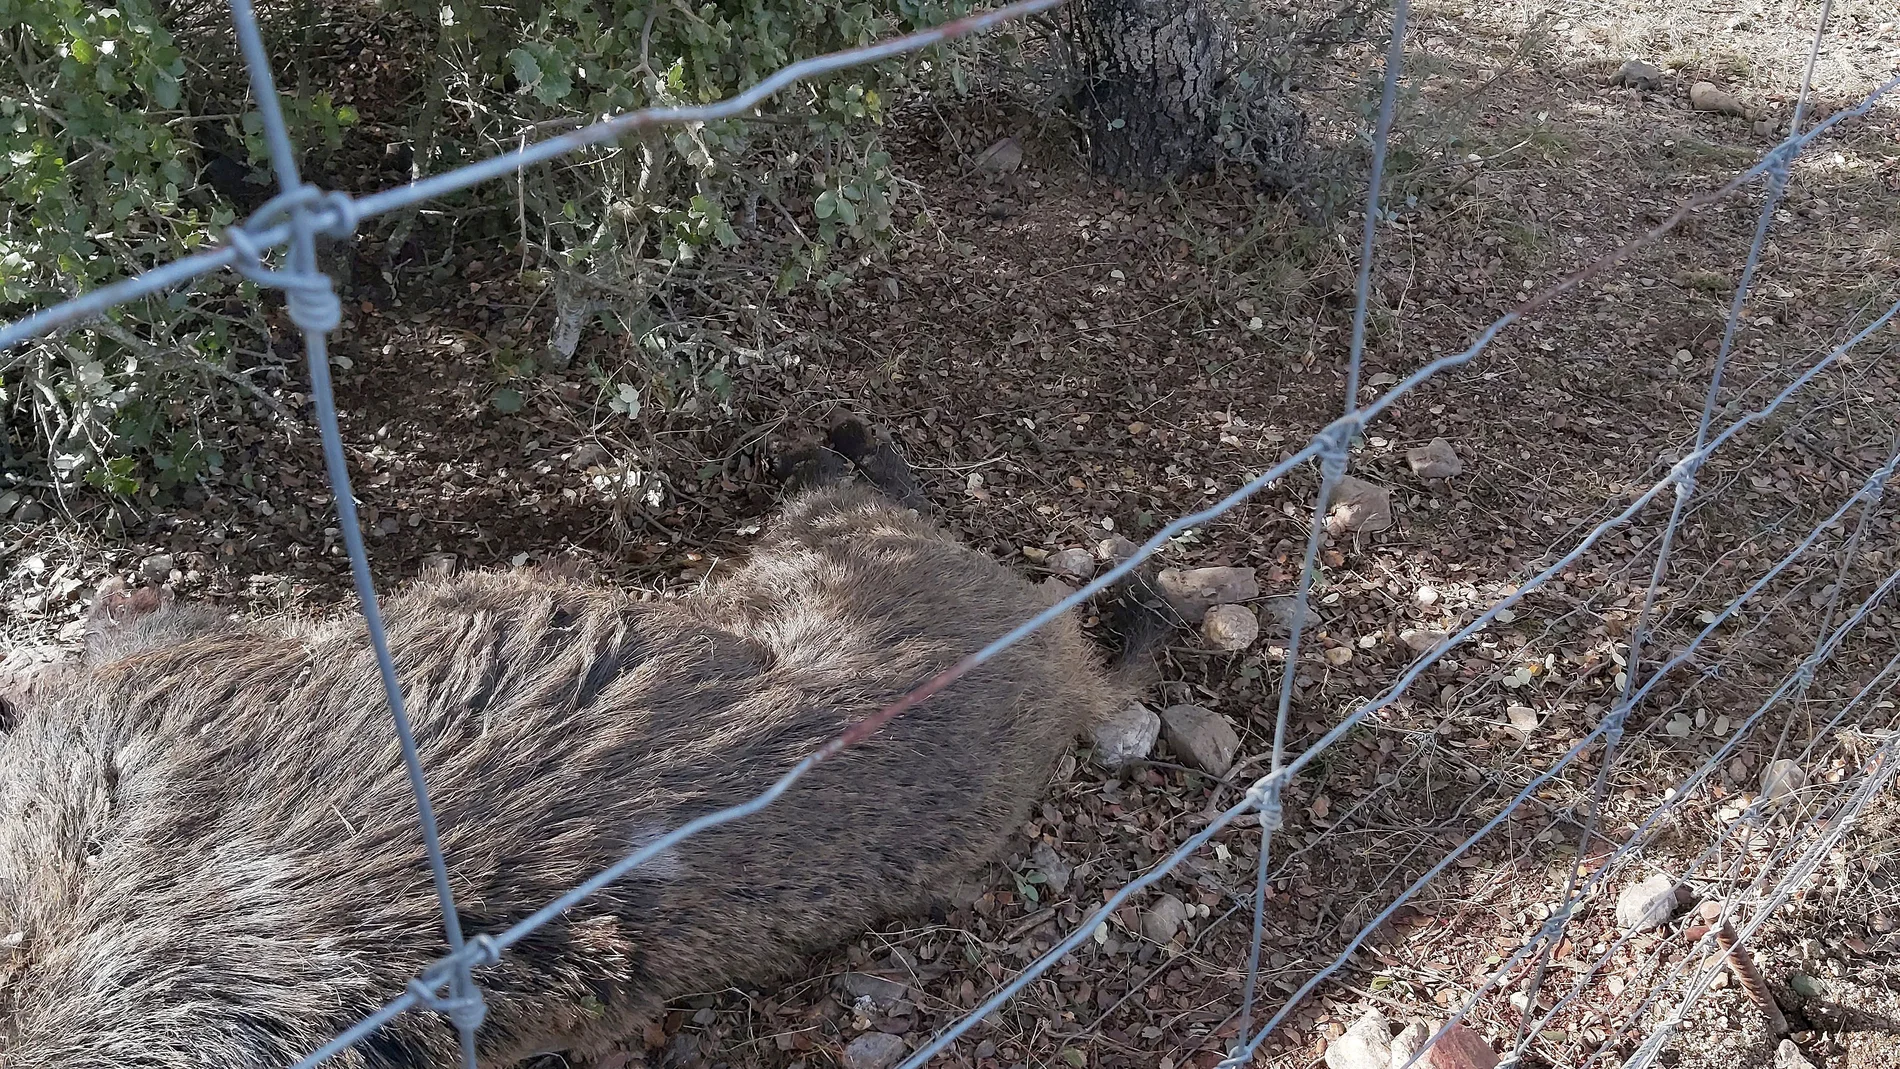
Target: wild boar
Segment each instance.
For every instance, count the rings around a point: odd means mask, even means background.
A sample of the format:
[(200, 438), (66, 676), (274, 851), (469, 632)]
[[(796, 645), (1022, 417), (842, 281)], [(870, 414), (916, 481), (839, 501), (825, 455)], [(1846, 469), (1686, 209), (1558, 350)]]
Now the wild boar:
[[(227, 620), (214, 610), (117, 590), (99, 599), (85, 658), (13, 688), (0, 739), (0, 1063), (11, 1069), (273, 1069), (293, 1063), (392, 998), (443, 951), (442, 926), (409, 787), (364, 623), (354, 614), (321, 624)], [(650, 601), (548, 569), (469, 573), (419, 582), (386, 599), (383, 613), (442, 834), (461, 926), (469, 934), (499, 931), (671, 827), (758, 794), (805, 755), (1051, 603), (1046, 591), (933, 526), (914, 475), (887, 442), (851, 420), (786, 466), (797, 488), (745, 564), (688, 597)], [(916, 915), (979, 875), (1031, 810), (1074, 737), (1132, 700), (1144, 674), (1139, 641), (1112, 665), (1065, 616), (815, 769), (762, 814), (692, 837), (535, 932), (477, 975), (488, 1008), (476, 1044), (484, 1067), (556, 1050), (584, 1063), (635, 1037), (670, 996), (779, 978), (805, 957), (889, 919)], [(410, 1069), (457, 1064), (457, 1037), (437, 1016), (410, 1012), (387, 1025), (333, 1064)]]

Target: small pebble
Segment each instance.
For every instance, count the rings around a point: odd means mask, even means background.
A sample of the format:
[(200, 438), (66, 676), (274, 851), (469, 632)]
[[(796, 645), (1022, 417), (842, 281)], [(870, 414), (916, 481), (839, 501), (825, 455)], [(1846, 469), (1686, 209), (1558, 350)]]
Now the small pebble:
[(1446, 479), (1462, 474), (1464, 467), (1461, 459), (1447, 440), (1441, 437), (1432, 440), (1428, 445), (1408, 450), (1406, 456), (1407, 462), (1414, 475), (1423, 479)]
[(1660, 84), (1664, 76), (1663, 70), (1653, 63), (1639, 59), (1630, 59), (1623, 64), (1612, 79), (1613, 84), (1643, 90), (1653, 89)]
[(1324, 1061), (1328, 1069), (1387, 1069), (1391, 1055), (1392, 1036), (1389, 1021), (1378, 1008), (1369, 1008), (1342, 1034), (1331, 1040), (1324, 1055)]
[(1249, 608), (1239, 605), (1217, 605), (1208, 609), (1201, 625), (1202, 634), (1210, 646), (1217, 650), (1232, 652), (1246, 649), (1257, 639), (1260, 630), (1258, 618)]
[(1182, 704), (1168, 707), (1161, 712), (1162, 725), (1171, 749), (1183, 763), (1217, 776), (1224, 775), (1232, 765), (1241, 744), (1237, 733), (1220, 714), (1198, 706)]
[(1162, 894), (1143, 914), (1141, 920), (1142, 933), (1153, 942), (1167, 944), (1185, 924), (1188, 918), (1186, 906), (1176, 897), (1170, 894)]
[(1182, 618), (1190, 624), (1199, 625), (1208, 609), (1216, 605), (1234, 604), (1258, 597), (1260, 592), (1257, 577), (1253, 569), (1240, 567), (1215, 567), (1188, 570), (1163, 568), (1156, 576), (1155, 585), (1162, 595)]
[(1045, 565), (1052, 575), (1064, 578), (1081, 581), (1086, 581), (1094, 576), (1096, 569), (1096, 562), (1094, 557), (1089, 551), (1081, 549), (1065, 549), (1052, 554), (1048, 557)]
[(1622, 927), (1633, 932), (1644, 932), (1661, 926), (1669, 920), (1677, 904), (1675, 880), (1664, 874), (1655, 874), (1641, 882), (1625, 888), (1618, 897), (1616, 909), (1617, 922)]
[(846, 1046), (842, 1058), (843, 1069), (890, 1069), (901, 1061), (909, 1052), (909, 1047), (902, 1037), (879, 1031), (874, 1031), (860, 1035)]
[(1689, 94), (1691, 103), (1695, 110), (1741, 117), (1747, 117), (1747, 109), (1738, 98), (1720, 89), (1712, 83), (1705, 81), (1694, 83)]
[(1093, 756), (1098, 765), (1110, 770), (1118, 770), (1132, 761), (1146, 758), (1158, 740), (1162, 727), (1161, 718), (1143, 705), (1136, 702), (1094, 728), (1093, 735)]

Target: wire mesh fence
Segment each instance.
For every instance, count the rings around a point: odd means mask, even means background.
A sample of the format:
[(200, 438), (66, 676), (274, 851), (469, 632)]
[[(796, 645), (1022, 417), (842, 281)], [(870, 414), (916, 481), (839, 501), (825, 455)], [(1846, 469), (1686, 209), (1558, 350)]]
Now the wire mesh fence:
[[(1503, 1058), (1564, 1064), (1563, 1044), (1591, 1035), (1585, 1067), (1625, 1050), (1629, 1067), (1653, 1064), (1729, 960), (1811, 879), (1900, 770), (1900, 734), (1857, 731), (1874, 708), (1889, 708), (1900, 654), (1871, 673), (1838, 657), (1886, 604), (1900, 573), (1878, 574), (1879, 516), (1900, 450), (1806, 517), (1780, 517), (1788, 530), (1805, 530), (1781, 556), (1685, 631), (1679, 608), (1726, 584), (1718, 559), (1691, 576), (1675, 558), (1680, 534), (1711, 496), (1700, 483), (1746, 432), (1762, 430), (1900, 314), (1892, 304), (1746, 411), (1724, 420), (1725, 378), (1760, 262), (1798, 156), (1835, 127), (1868, 114), (1900, 79), (1803, 131), (1809, 81), (1829, 27), (1824, 4), (1788, 138), (1724, 186), (1686, 201), (1647, 234), (1530, 296), (1460, 351), (1432, 359), (1373, 399), (1361, 401), (1370, 289), (1383, 211), (1379, 197), (1405, 55), (1407, 2), (1396, 3), (1375, 124), (1341, 415), (1299, 448), (1215, 503), (1162, 526), (1136, 553), (798, 762), (770, 790), (673, 829), (501, 932), (465, 933), (363, 546), (330, 384), (326, 337), (339, 323), (338, 295), (315, 261), (317, 236), (347, 237), (361, 221), (653, 126), (742, 117), (767, 97), (803, 79), (917, 50), (1057, 6), (1060, 0), (1029, 0), (874, 46), (802, 61), (717, 105), (632, 112), (404, 187), (356, 198), (302, 182), (250, 0), (230, 4), (281, 192), (217, 248), (86, 294), (0, 328), (0, 349), (77, 325), (119, 304), (227, 267), (284, 294), (305, 343), (314, 406), (345, 547), (418, 810), (420, 827), (449, 949), (398, 998), (309, 1055), (297, 1069), (323, 1064), (407, 1011), (436, 1011), (459, 1032), (464, 1060), (473, 1067), (484, 1006), (478, 971), (572, 906), (707, 828), (741, 820), (771, 805), (807, 772), (1134, 571), (1178, 536), (1211, 522), (1314, 462), (1321, 472), (1285, 638), (1266, 769), (1156, 863), (1109, 895), (1074, 927), (903, 1061), (905, 1069), (928, 1065), (1102, 932), (1120, 908), (1241, 827), (1257, 837), (1250, 893), (1222, 916), (1248, 922), (1244, 960), (1234, 963), (1238, 1007), (1211, 1031), (1229, 1037), (1222, 1066), (1252, 1065), (1301, 1008), (1479, 845), (1534, 814), (1540, 843), (1564, 838), (1570, 858), (1556, 899), (1539, 903), (1533, 930), (1483, 976), (1402, 1064), (1412, 1066), (1499, 992), (1515, 1010)], [(1474, 361), (1514, 323), (1759, 180), (1765, 193), (1690, 444), (1621, 507), (1567, 542), (1568, 548), (1454, 632), (1439, 637), (1374, 697), (1358, 702), (1304, 746), (1293, 746), (1297, 677), (1316, 572), (1339, 487), (1365, 428), (1436, 377)], [(1334, 955), (1300, 970), (1271, 961), (1266, 940), (1287, 875), (1322, 838), (1287, 849), (1288, 787), (1359, 730), (1418, 698), (1430, 675), (1535, 599), (1586, 584), (1589, 555), (1648, 520), (1668, 498), (1667, 516), (1641, 549), (1594, 579), (1625, 592), (1626, 638), (1607, 647), (1616, 669), (1612, 700), (1569, 745), (1533, 762), (1522, 747), (1516, 778), (1488, 781), (1497, 798), (1470, 793), (1456, 811), (1470, 833), (1448, 837), (1427, 864), (1421, 843), (1395, 862), (1380, 885), (1410, 876), (1396, 896), (1354, 907)], [(1698, 940), (1615, 1019), (1587, 1007), (1600, 975), (1637, 950), (1635, 928), (1583, 949), (1571, 925), (1608, 888), (1625, 883), (1739, 751), (1782, 716), (1767, 765), (1807, 766), (1823, 746), (1847, 756), (1832, 779), (1730, 797), (1718, 830), (1676, 870), (1730, 892), (1711, 899)], [(1635, 744), (1674, 733), (1697, 696), (1776, 622), (1799, 616), (1812, 635), (1751, 710), (1728, 719), (1711, 753), (1670, 778), (1671, 787), (1646, 814), (1614, 795)], [(1571, 598), (1561, 612), (1540, 613), (1546, 637), (1603, 608), (1598, 597)], [(1397, 776), (1353, 801), (1332, 827), (1389, 801)], [(1821, 722), (1793, 749), (1791, 708)], [(1481, 674), (1448, 700), (1468, 703), (1494, 676)], [(1550, 790), (1581, 782), (1567, 804), (1545, 801)], [(1406, 766), (1431, 754), (1428, 740), (1412, 748)], [(265, 266), (266, 251), (288, 246), (280, 266)], [(1823, 572), (1830, 580), (1813, 596), (1811, 579)]]

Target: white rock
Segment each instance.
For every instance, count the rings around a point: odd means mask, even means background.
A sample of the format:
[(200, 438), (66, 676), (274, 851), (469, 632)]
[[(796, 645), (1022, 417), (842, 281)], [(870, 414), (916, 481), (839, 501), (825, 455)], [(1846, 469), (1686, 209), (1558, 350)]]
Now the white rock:
[(1524, 734), (1528, 734), (1536, 729), (1539, 723), (1539, 717), (1537, 711), (1532, 707), (1512, 704), (1506, 708), (1507, 719), (1511, 727)]
[(1172, 750), (1184, 763), (1215, 775), (1223, 775), (1232, 765), (1241, 744), (1237, 734), (1220, 714), (1198, 706), (1182, 704), (1168, 707), (1161, 712), (1162, 726)]
[(1260, 631), (1258, 618), (1249, 608), (1239, 605), (1217, 605), (1208, 609), (1202, 621), (1201, 630), (1205, 639), (1214, 649), (1231, 652), (1246, 649), (1257, 639)]
[(1140, 703), (1135, 703), (1096, 726), (1093, 732), (1094, 760), (1103, 767), (1112, 770), (1120, 769), (1132, 761), (1143, 759), (1151, 752), (1160, 735), (1162, 724), (1161, 718)]
[(1260, 596), (1258, 580), (1253, 569), (1240, 567), (1216, 567), (1187, 570), (1163, 569), (1156, 575), (1155, 586), (1179, 615), (1190, 624), (1198, 626), (1208, 609), (1216, 605), (1240, 603)]
[(1390, 1069), (1404, 1069), (1432, 1035), (1434, 1030), (1423, 1021), (1413, 1021), (1405, 1026), (1391, 1042), (1389, 1065)]
[(1388, 1069), (1392, 1037), (1389, 1021), (1377, 1008), (1368, 1010), (1341, 1035), (1328, 1044), (1323, 1060), (1329, 1069)]
[(1776, 760), (1765, 768), (1761, 783), (1761, 795), (1770, 804), (1779, 802), (1805, 787), (1807, 780), (1805, 772), (1797, 762), (1786, 758)]
[(1704, 81), (1695, 83), (1691, 88), (1689, 95), (1694, 110), (1744, 117), (1748, 116), (1748, 110), (1737, 97), (1720, 89), (1711, 82)]
[(1659, 873), (1626, 888), (1619, 894), (1616, 907), (1617, 922), (1622, 927), (1633, 932), (1641, 932), (1660, 927), (1669, 920), (1677, 905), (1674, 879)]
[(1799, 1047), (1792, 1039), (1783, 1038), (1777, 1048), (1774, 1058), (1774, 1069), (1815, 1069), (1813, 1063), (1809, 1061)]
[(175, 567), (174, 558), (168, 554), (155, 554), (145, 558), (140, 565), (140, 574), (147, 580), (154, 583), (162, 583), (168, 580)]
[(842, 1058), (843, 1069), (890, 1069), (901, 1061), (909, 1052), (908, 1044), (899, 1036), (873, 1030), (859, 1036), (846, 1046)]
[(1326, 523), (1328, 532), (1337, 535), (1354, 532), (1366, 534), (1376, 533), (1389, 529), (1393, 524), (1388, 491), (1378, 485), (1350, 476), (1342, 476), (1334, 491)]
[(1170, 894), (1163, 894), (1142, 914), (1141, 923), (1143, 934), (1153, 942), (1167, 944), (1186, 922), (1188, 918), (1187, 908), (1178, 898)]
[(1098, 541), (1095, 547), (1095, 555), (1101, 560), (1114, 564), (1119, 564), (1133, 557), (1141, 546), (1120, 534), (1114, 534)]
[(1089, 551), (1081, 549), (1065, 549), (1050, 555), (1045, 565), (1053, 575), (1069, 579), (1086, 581), (1094, 576), (1096, 569), (1096, 561)]
[(1398, 638), (1402, 644), (1417, 653), (1425, 653), (1437, 648), (1449, 639), (1449, 635), (1442, 631), (1423, 629), (1407, 629), (1399, 632)]
[(1441, 479), (1454, 477), (1462, 473), (1464, 469), (1461, 458), (1446, 439), (1439, 437), (1424, 446), (1408, 449), (1406, 456), (1407, 462), (1415, 476), (1424, 479)]

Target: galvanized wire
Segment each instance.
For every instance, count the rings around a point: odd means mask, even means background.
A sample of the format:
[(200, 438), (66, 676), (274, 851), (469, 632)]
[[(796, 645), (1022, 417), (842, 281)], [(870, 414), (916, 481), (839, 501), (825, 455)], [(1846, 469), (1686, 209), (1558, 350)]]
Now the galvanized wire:
[[(0, 351), (86, 321), (114, 306), (228, 267), (286, 294), (291, 319), (304, 335), (318, 425), (343, 540), (418, 809), (420, 830), (439, 899), (449, 951), (390, 1002), (297, 1064), (302, 1069), (321, 1064), (412, 1008), (440, 1011), (458, 1028), (464, 1061), (472, 1067), (484, 1002), (472, 971), (493, 962), (528, 934), (630, 871), (705, 829), (745, 818), (772, 804), (811, 769), (1126, 576), (1179, 534), (1218, 518), (1313, 459), (1322, 475), (1292, 611), (1268, 772), (1149, 871), (1115, 891), (1071, 933), (906, 1059), (906, 1068), (922, 1066), (1090, 937), (1115, 909), (1157, 882), (1234, 821), (1254, 813), (1261, 828), (1237, 1037), (1223, 1065), (1243, 1066), (1303, 999), (1342, 967), (1381, 924), (1593, 745), (1604, 746), (1587, 826), (1558, 907), (1535, 937), (1493, 974), (1495, 983), (1533, 954), (1538, 961), (1514, 1056), (1529, 1034), (1547, 958), (1579, 904), (1648, 838), (1778, 702), (1803, 692), (1817, 669), (1900, 582), (1900, 572), (1888, 578), (1836, 627), (1833, 619), (1861, 538), (1900, 454), (1646, 679), (1640, 665), (1670, 555), (1702, 465), (1725, 444), (1771, 415), (1900, 313), (1896, 303), (1761, 405), (1716, 433), (1713, 421), (1740, 319), (1774, 213), (1800, 150), (1843, 122), (1865, 115), (1900, 83), (1895, 77), (1859, 103), (1802, 132), (1807, 96), (1830, 8), (1825, 5), (1789, 135), (1755, 165), (1714, 191), (1692, 198), (1655, 228), (1538, 292), (1486, 328), (1466, 349), (1430, 360), (1362, 409), (1358, 403), (1384, 167), (1403, 62), (1407, 4), (1397, 0), (1373, 142), (1342, 415), (1292, 454), (1212, 505), (1164, 525), (1129, 558), (862, 721), (800, 762), (763, 793), (675, 828), (502, 931), (468, 937), (460, 930), (439, 832), (378, 608), (349, 481), (329, 375), (326, 336), (341, 320), (333, 282), (315, 267), (316, 235), (348, 236), (360, 222), (653, 126), (743, 117), (770, 96), (799, 80), (917, 50), (1058, 5), (1061, 0), (1028, 0), (880, 43), (793, 63), (741, 94), (711, 105), (631, 112), (403, 187), (356, 198), (302, 183), (250, 0), (230, 0), (280, 192), (217, 248), (93, 291), (0, 328)], [(1410, 665), (1385, 692), (1359, 706), (1298, 755), (1287, 753), (1288, 723), (1311, 585), (1334, 492), (1346, 471), (1352, 443), (1369, 423), (1434, 377), (1474, 361), (1512, 323), (1675, 229), (1694, 208), (1716, 202), (1765, 176), (1766, 198), (1727, 320), (1691, 449), (1629, 505), (1582, 535), (1566, 553)], [(1611, 711), (1596, 727), (1526, 783), (1498, 813), (1418, 878), (1258, 1029), (1254, 1029), (1274, 832), (1282, 820), (1282, 791), (1294, 776), (1366, 719), (1404, 695), (1426, 670), (1641, 513), (1666, 490), (1675, 496), (1631, 639), (1624, 681)], [(1594, 833), (1625, 720), (1646, 695), (1857, 504), (1862, 508), (1812, 653), (1697, 771), (1584, 881), (1580, 862)], [(263, 254), (288, 243), (284, 267), (265, 268)], [(1866, 777), (1862, 787), (1895, 773), (1890, 759)], [(1438, 1033), (1442, 1035), (1476, 1004), (1476, 994)], [(1862, 694), (1868, 693), (1900, 663), (1897, 657)], [(1858, 697), (1844, 706), (1826, 731), (1857, 706)], [(1856, 814), (1871, 795), (1863, 789), (1853, 797)], [(1743, 937), (1752, 935), (1770, 910), (1763, 909)]]

